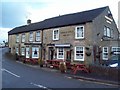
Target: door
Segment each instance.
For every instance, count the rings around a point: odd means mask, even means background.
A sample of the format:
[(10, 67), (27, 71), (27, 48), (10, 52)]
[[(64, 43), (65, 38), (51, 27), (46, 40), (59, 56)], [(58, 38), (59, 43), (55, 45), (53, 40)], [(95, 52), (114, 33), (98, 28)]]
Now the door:
[(66, 59), (67, 61), (71, 61), (71, 51), (66, 51)]
[(53, 60), (54, 58), (54, 48), (53, 47), (49, 47), (49, 55), (48, 56), (49, 60)]

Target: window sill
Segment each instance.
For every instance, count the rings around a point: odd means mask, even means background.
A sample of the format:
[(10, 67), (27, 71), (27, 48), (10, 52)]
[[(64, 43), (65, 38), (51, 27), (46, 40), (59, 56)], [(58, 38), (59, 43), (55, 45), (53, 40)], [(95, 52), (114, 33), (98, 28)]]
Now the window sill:
[(74, 62), (84, 62), (84, 60), (82, 59), (74, 59)]
[(81, 40), (86, 39), (84, 37), (82, 38), (74, 38), (77, 40)]

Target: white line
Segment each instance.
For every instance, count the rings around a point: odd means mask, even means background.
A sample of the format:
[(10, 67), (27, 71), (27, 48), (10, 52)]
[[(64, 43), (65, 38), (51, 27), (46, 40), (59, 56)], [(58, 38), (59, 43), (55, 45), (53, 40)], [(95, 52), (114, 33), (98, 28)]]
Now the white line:
[(20, 76), (17, 75), (5, 69), (0, 69), (3, 71), (5, 71), (14, 76), (19, 78)]
[(46, 87), (42, 85), (36, 84), (31, 82), (30, 84), (31, 84), (40, 88), (41, 88), (48, 90), (52, 90), (50, 89), (49, 89)]

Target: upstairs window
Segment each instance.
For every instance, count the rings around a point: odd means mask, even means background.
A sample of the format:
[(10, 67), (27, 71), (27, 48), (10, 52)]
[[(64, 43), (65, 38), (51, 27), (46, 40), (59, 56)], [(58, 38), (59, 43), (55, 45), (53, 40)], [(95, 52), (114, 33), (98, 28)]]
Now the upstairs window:
[(104, 36), (109, 37), (113, 37), (113, 30), (108, 27), (105, 26), (104, 29)]
[(16, 42), (19, 42), (19, 35), (16, 35)]
[(83, 39), (84, 37), (84, 26), (77, 26), (75, 29), (75, 39)]
[(119, 40), (120, 38), (120, 33), (119, 35)]
[(40, 39), (40, 31), (37, 31), (36, 34), (36, 41), (40, 41), (41, 37)]
[(114, 33), (112, 28), (111, 30), (111, 35), (112, 39), (114, 37)]
[(33, 41), (33, 32), (30, 32), (29, 35), (29, 41)]
[(25, 34), (22, 34), (22, 42), (25, 42)]
[(59, 40), (59, 29), (55, 29), (54, 31), (53, 29), (53, 40)]

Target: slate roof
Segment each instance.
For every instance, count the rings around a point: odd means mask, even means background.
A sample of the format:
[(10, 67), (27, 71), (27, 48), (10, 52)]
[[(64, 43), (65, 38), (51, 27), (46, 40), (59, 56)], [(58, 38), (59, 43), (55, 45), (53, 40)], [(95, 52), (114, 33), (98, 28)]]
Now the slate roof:
[(8, 32), (9, 35), (14, 34), (25, 32), (37, 30), (42, 30), (51, 28), (55, 28), (60, 27), (72, 25), (82, 24), (87, 22), (91, 22), (93, 20), (107, 8), (109, 7), (107, 6), (105, 7), (99, 8), (91, 10), (81, 12), (69, 14), (59, 16), (47, 19), (46, 19), (43, 21), (35, 23), (29, 24), (31, 25), (26, 25), (18, 27), (15, 28)]

